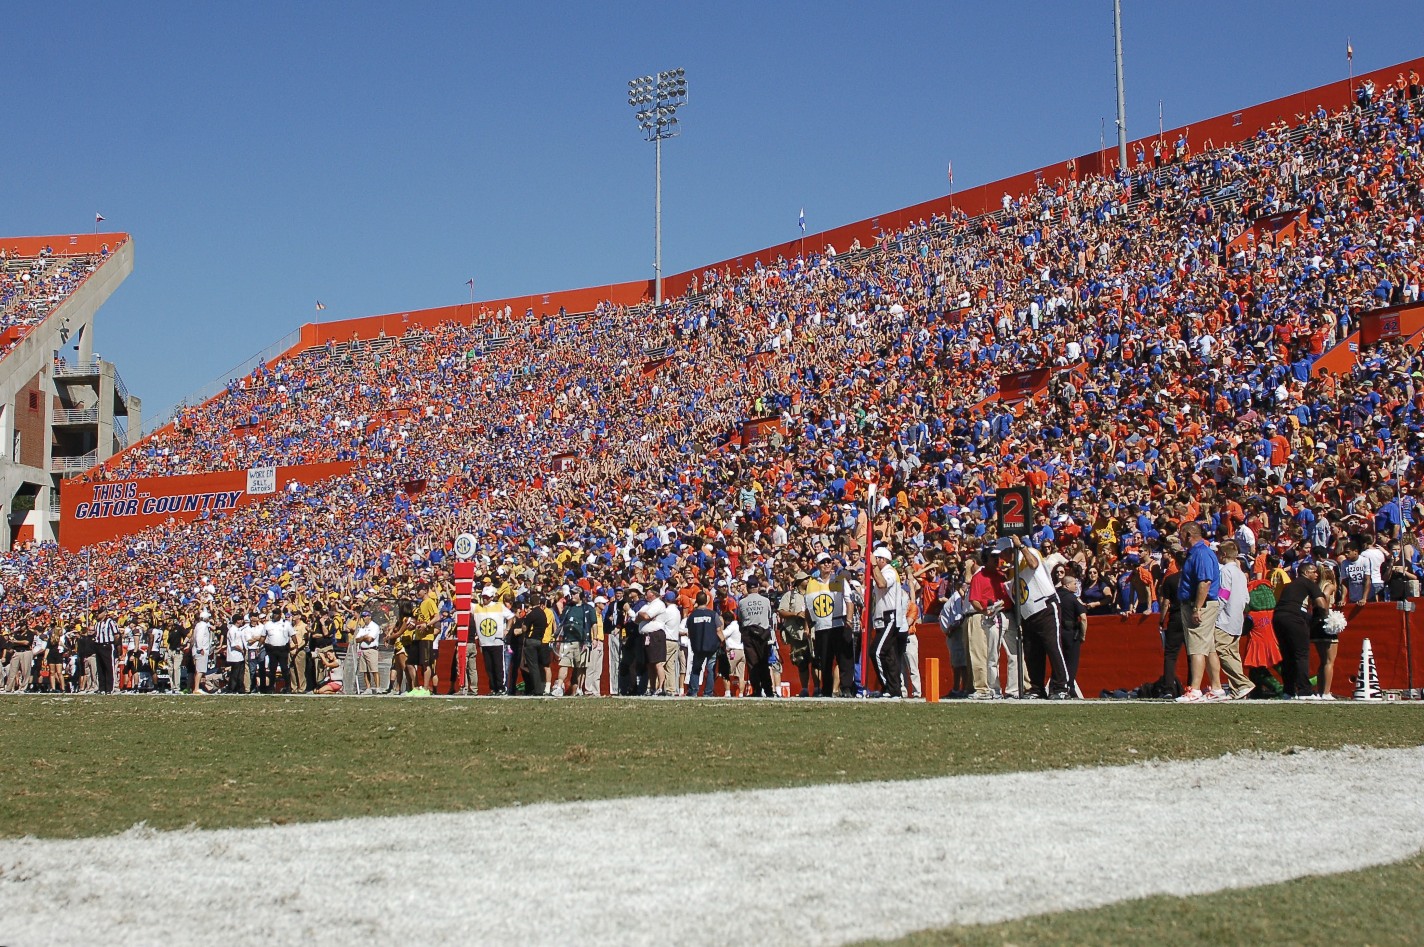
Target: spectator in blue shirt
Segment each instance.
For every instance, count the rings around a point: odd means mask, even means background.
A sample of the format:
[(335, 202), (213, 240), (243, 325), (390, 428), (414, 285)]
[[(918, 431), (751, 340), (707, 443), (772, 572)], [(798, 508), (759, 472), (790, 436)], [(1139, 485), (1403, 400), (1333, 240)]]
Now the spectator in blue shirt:
[[(1202, 527), (1197, 522), (1189, 522), (1181, 530), (1184, 544), (1189, 545), (1178, 590), (1189, 662), (1190, 684), (1178, 701), (1185, 703), (1219, 701), (1227, 698), (1221, 683), (1221, 670), (1216, 651), (1216, 625), (1220, 607), (1220, 566), (1215, 554), (1205, 541)], [(1204, 674), (1210, 678), (1210, 691), (1201, 690)]]

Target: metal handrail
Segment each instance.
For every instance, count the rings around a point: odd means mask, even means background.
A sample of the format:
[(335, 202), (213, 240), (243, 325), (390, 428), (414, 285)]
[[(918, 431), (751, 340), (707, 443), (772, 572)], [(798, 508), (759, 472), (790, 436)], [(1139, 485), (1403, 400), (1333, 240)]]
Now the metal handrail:
[(152, 418), (147, 420), (141, 433), (145, 436), (170, 423), (183, 409), (201, 404), (227, 389), (229, 381), (244, 377), (259, 365), (266, 364), (289, 349), (300, 340), (301, 330), (296, 329), (266, 348), (233, 367), (220, 378), (212, 381), (173, 404), (157, 412)]
[(75, 363), (54, 364), (52, 377), (56, 378), (83, 377), (96, 375), (100, 374), (100, 363), (97, 359), (89, 362)]
[(50, 470), (53, 473), (63, 473), (84, 471), (94, 467), (98, 462), (98, 453), (96, 449), (80, 456), (73, 456), (51, 457)]
[(55, 411), (53, 424), (74, 424), (97, 423), (98, 419), (98, 408), (77, 408), (75, 409), (59, 409)]

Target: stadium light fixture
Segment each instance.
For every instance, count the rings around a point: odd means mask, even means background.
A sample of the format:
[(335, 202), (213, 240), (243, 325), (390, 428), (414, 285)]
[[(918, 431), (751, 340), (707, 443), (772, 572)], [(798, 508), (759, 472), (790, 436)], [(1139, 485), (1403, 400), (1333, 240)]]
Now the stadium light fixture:
[(646, 139), (655, 144), (655, 305), (662, 305), (661, 230), (661, 146), (664, 139), (675, 137), (681, 132), (676, 110), (687, 104), (687, 83), (684, 69), (680, 68), (633, 79), (628, 82), (628, 103), (635, 111), (635, 118)]
[(1124, 180), (1128, 172), (1127, 155), (1127, 145), (1128, 141), (1125, 108), (1121, 6), (1121, 0), (1113, 0), (1115, 50), (1115, 81), (1117, 116), (1118, 160), (1120, 172), (1124, 175)]

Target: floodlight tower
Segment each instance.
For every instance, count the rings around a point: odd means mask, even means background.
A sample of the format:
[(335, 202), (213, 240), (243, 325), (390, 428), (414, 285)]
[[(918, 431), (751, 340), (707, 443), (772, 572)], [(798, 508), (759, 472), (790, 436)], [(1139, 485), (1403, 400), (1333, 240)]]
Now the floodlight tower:
[(1117, 115), (1116, 123), (1117, 129), (1119, 165), (1122, 174), (1126, 175), (1128, 170), (1127, 157), (1127, 137), (1123, 69), (1123, 54), (1121, 12), (1121, 0), (1114, 0), (1113, 6), (1114, 20), (1116, 97)]
[(677, 136), (680, 130), (676, 110), (687, 103), (687, 87), (684, 68), (658, 72), (655, 76), (645, 76), (629, 81), (628, 104), (636, 110), (635, 117), (647, 140), (655, 143), (655, 305), (662, 305), (661, 228), (661, 144), (664, 139)]

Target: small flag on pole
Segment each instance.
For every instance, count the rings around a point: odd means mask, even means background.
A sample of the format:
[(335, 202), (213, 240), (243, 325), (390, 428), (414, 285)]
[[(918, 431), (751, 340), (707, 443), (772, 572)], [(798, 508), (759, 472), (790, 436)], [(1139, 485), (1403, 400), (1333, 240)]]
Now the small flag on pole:
[(96, 213), (95, 218), (95, 223), (103, 222), (107, 219), (100, 214)]
[(315, 307), (316, 311), (323, 311), (327, 307), (318, 300), (315, 303)]
[(952, 186), (954, 178), (953, 178), (952, 161), (948, 162), (947, 171), (948, 181)]
[(804, 234), (806, 231), (806, 223), (804, 211), (804, 207), (800, 211), (798, 219), (799, 230)]
[(1351, 42), (1347, 38), (1347, 61), (1353, 61), (1353, 50)]
[(471, 278), (471, 279), (467, 280), (467, 286), (473, 291), (475, 281)]

